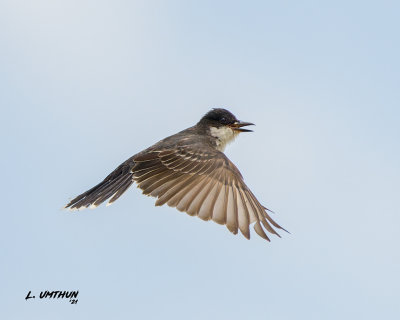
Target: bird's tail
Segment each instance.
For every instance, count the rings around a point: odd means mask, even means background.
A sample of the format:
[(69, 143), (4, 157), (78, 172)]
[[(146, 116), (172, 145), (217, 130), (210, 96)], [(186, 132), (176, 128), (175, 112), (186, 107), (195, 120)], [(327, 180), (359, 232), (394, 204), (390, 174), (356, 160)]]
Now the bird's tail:
[(64, 208), (67, 208), (71, 210), (76, 210), (89, 207), (91, 208), (95, 208), (105, 201), (110, 198), (107, 205), (111, 204), (115, 201), (130, 187), (133, 182), (133, 174), (131, 169), (133, 166), (133, 161), (128, 160), (123, 163), (105, 178), (102, 182), (71, 200)]

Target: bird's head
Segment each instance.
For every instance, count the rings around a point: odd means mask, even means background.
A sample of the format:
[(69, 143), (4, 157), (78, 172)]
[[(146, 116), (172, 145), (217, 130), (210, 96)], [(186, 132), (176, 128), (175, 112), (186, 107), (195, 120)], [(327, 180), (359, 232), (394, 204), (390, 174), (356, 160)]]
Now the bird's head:
[(214, 108), (206, 114), (203, 117), (199, 122), (210, 126), (208, 127), (222, 128), (224, 127), (229, 128), (236, 132), (252, 132), (252, 130), (244, 129), (245, 126), (254, 125), (253, 123), (240, 121), (230, 112), (228, 110), (221, 108)]
[(253, 125), (255, 124), (249, 122), (239, 121), (232, 113), (225, 109), (219, 108), (214, 108), (202, 117), (199, 124), (206, 126), (209, 132), (213, 137), (217, 138), (217, 146), (219, 150), (224, 150), (226, 144), (230, 142), (241, 132), (251, 132), (253, 131), (248, 129), (242, 128), (246, 126)]

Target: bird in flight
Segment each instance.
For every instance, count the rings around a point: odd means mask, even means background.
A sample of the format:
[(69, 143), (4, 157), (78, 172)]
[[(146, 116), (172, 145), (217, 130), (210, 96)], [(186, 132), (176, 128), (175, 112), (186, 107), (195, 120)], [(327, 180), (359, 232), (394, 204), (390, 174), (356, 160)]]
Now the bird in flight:
[(77, 210), (85, 208), (95, 208), (108, 199), (108, 206), (115, 201), (135, 182), (145, 195), (152, 196), (157, 198), (155, 205), (160, 206), (166, 204), (192, 216), (197, 216), (204, 220), (212, 220), (227, 227), (232, 233), (237, 234), (239, 229), (246, 238), (250, 239), (249, 227), (252, 223), (257, 234), (266, 240), (270, 241), (265, 230), (280, 237), (273, 227), (286, 231), (272, 219), (268, 213), (268, 209), (262, 206), (244, 182), (242, 175), (235, 165), (231, 162), (223, 152), (227, 144), (233, 141), (240, 132), (253, 132), (245, 127), (254, 123), (240, 121), (227, 109), (215, 108), (205, 114), (197, 124), (178, 133), (164, 139), (131, 157), (120, 165), (101, 182), (92, 188), (71, 200), (65, 207), (71, 210)]

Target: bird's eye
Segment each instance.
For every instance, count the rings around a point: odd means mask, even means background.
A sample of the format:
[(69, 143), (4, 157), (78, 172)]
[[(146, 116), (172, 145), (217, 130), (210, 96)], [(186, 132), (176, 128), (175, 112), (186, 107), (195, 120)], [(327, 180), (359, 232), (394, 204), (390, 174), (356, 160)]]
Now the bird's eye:
[(223, 117), (219, 120), (223, 123), (227, 122), (226, 121), (226, 118), (224, 117)]

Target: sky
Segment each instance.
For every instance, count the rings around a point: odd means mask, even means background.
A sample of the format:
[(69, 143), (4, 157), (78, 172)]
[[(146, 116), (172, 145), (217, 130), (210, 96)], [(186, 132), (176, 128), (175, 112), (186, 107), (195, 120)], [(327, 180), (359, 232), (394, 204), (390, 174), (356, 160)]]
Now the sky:
[[(34, 1), (4, 0), (0, 2), (0, 76), (2, 195), (0, 234), (1, 258), (0, 318), (5, 319), (127, 319), (399, 319), (400, 256), (399, 209), (400, 179), (400, 90), (399, 2), (395, 1), (79, 1)], [(238, 166), (247, 184), (263, 205), (275, 211), (273, 218), (291, 232), (268, 243), (252, 232), (251, 240), (230, 233), (225, 227), (189, 216), (169, 207), (154, 207), (154, 199), (144, 196), (133, 186), (112, 206), (71, 213), (61, 209), (70, 199), (93, 186), (127, 158), (167, 136), (191, 126), (213, 107), (226, 107), (241, 120), (255, 122), (254, 133), (241, 135), (225, 150), (228, 157)], [(78, 303), (72, 304), (66, 299), (38, 299), (40, 291), (79, 290)], [(24, 300), (29, 291), (38, 298)]]

